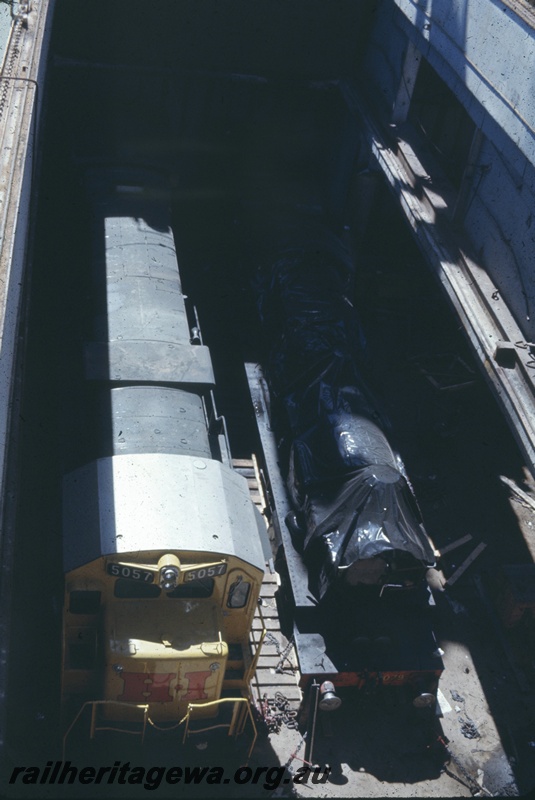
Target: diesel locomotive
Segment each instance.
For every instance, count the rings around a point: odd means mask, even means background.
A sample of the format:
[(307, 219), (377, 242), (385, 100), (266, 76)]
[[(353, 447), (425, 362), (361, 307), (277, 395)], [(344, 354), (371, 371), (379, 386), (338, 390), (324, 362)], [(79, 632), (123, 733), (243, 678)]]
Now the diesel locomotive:
[(251, 499), (246, 479), (233, 468), (224, 421), (217, 413), (213, 396), (214, 376), (209, 349), (203, 344), (195, 314), (183, 294), (170, 218), (169, 199), (160, 176), (143, 169), (99, 165), (84, 170), (87, 230), (90, 254), (73, 284), (71, 339), (69, 343), (68, 416), (63, 479), (64, 601), (63, 624), (62, 707), (65, 731), (71, 730), (84, 716), (91, 721), (91, 735), (100, 727), (143, 733), (149, 724), (160, 729), (176, 728), (187, 716), (229, 718), (232, 733), (244, 727), (255, 654), (250, 652), (249, 637), (260, 588), (270, 554), (264, 519)]
[(257, 305), (265, 343), (262, 365), (248, 364), (247, 371), (270, 484), (273, 525), (280, 553), (279, 566), (286, 575), (287, 606), (292, 608), (289, 634), (294, 636), (303, 686), (322, 686), (320, 708), (338, 707), (337, 687), (355, 686), (367, 692), (403, 686), (416, 707), (433, 706), (443, 665), (432, 628), (432, 597), (425, 577), (435, 563), (434, 552), (400, 456), (392, 448), (384, 431), (387, 421), (371, 385), (368, 351), (355, 304), (355, 272), (353, 259), (339, 237), (321, 221), (309, 220), (288, 227), (265, 248), (255, 281)]

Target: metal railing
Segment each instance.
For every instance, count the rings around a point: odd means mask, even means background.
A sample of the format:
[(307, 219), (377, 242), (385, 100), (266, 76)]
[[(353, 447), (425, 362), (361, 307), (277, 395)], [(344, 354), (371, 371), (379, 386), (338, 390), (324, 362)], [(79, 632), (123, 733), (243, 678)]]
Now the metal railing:
[(259, 640), (251, 662), (244, 676), (244, 682), (248, 688), (250, 683), (251, 682), (256, 671), (263, 643), (267, 633), (266, 623), (262, 612), (260, 604), (257, 604), (257, 608), (262, 627)]
[[(247, 693), (248, 697), (230, 698), (223, 698), (206, 703), (198, 704), (189, 704), (186, 715), (177, 725), (173, 725), (169, 730), (174, 729), (185, 723), (184, 742), (189, 734), (201, 733), (220, 728), (228, 729), (228, 736), (236, 736), (243, 733), (248, 716), (251, 722), (253, 730), (253, 740), (247, 758), (249, 759), (254, 748), (258, 734), (251, 708), (250, 683), (255, 673), (262, 648), (267, 632), (264, 616), (258, 604), (258, 611), (262, 626), (259, 639), (253, 656), (243, 678), (243, 688)], [(135, 704), (112, 700), (91, 700), (83, 703), (63, 737), (63, 760), (65, 760), (66, 743), (70, 734), (87, 707), (91, 705), (90, 734), (90, 739), (94, 739), (97, 731), (112, 731), (134, 735), (140, 735), (143, 744), (147, 725), (149, 723), (159, 730), (165, 730), (152, 722), (148, 715), (149, 704)], [(143, 715), (141, 723), (141, 730), (133, 730), (113, 725), (97, 725), (97, 707), (102, 705), (115, 706), (139, 710)], [(230, 723), (219, 723), (191, 731), (189, 725), (190, 721), (197, 711), (226, 703), (235, 703)]]
[[(134, 735), (140, 735), (143, 744), (148, 718), (148, 704), (135, 704), (113, 700), (94, 700), (84, 702), (63, 737), (63, 747), (62, 752), (63, 760), (65, 760), (65, 755), (67, 739), (86, 708), (91, 705), (90, 735), (90, 739), (95, 739), (95, 732), (104, 730), (113, 731)], [(97, 726), (96, 721), (97, 706), (102, 705), (111, 705), (124, 707), (130, 709), (137, 709), (143, 712), (142, 726), (141, 730), (132, 730), (111, 725)]]
[[(183, 744), (189, 735), (194, 735), (222, 728), (228, 730), (228, 736), (236, 736), (243, 732), (247, 714), (249, 718), (253, 729), (253, 739), (247, 755), (247, 761), (249, 760), (255, 746), (258, 734), (251, 708), (251, 704), (249, 698), (242, 697), (240, 698), (223, 698), (203, 704), (189, 704), (186, 715), (184, 718), (185, 726)], [(192, 716), (199, 710), (205, 710), (210, 707), (219, 706), (228, 703), (233, 703), (234, 707), (231, 720), (227, 723), (219, 723), (192, 730), (189, 727)]]

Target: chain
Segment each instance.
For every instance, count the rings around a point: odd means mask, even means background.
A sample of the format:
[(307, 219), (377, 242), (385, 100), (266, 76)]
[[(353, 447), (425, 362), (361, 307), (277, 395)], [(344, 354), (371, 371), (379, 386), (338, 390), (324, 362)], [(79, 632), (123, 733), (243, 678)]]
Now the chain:
[[(285, 669), (289, 669), (293, 672), (295, 672), (297, 668), (292, 663), (288, 656), (292, 648), (294, 641), (292, 636), (285, 647), (281, 650), (280, 644), (276, 637), (271, 633), (267, 631), (266, 637), (266, 641), (268, 641), (276, 647), (277, 653), (279, 660), (275, 668), (275, 672), (279, 674), (283, 673)], [(289, 663), (289, 667), (284, 668), (284, 663), (287, 659)]]
[(305, 743), (307, 736), (308, 732), (306, 730), (299, 743), (294, 751), (290, 756), (284, 766), (292, 775), (295, 772), (292, 766), (292, 762), (296, 759), (309, 766), (313, 765), (298, 756), (298, 754)]
[(468, 783), (468, 788), (474, 793), (482, 793), (486, 796), (494, 796), (489, 792), (470, 775), (460, 761), (448, 747), (445, 740), (441, 736), (437, 736), (438, 740), (442, 745), (451, 759), (459, 770)]
[(20, 44), (22, 36), (22, 18), (17, 16), (12, 28), (12, 39), (9, 43), (9, 57), (7, 61), (4, 65), (2, 74), (0, 80), (7, 78), (4, 83), (0, 91), (0, 120), (3, 115), (5, 109), (9, 87), (9, 80), (13, 78), (13, 71), (20, 52)]
[[(294, 729), (298, 729), (297, 716), (297, 712), (291, 708), (289, 699), (280, 691), (276, 691), (274, 698), (269, 698), (264, 694), (260, 705), (262, 716), (267, 727), (269, 733), (278, 733), (284, 724), (287, 728)], [(293, 637), (289, 640), (284, 648), (281, 648), (280, 642), (271, 632), (267, 632), (264, 641), (273, 645), (276, 649), (277, 655), (279, 659), (274, 671), (279, 674), (283, 674), (288, 667), (284, 667), (284, 662), (288, 660), (289, 668), (293, 673), (297, 668), (291, 662), (289, 658), (289, 654), (293, 646)]]
[(274, 698), (268, 698), (266, 693), (263, 695), (261, 703), (261, 712), (269, 733), (279, 733), (283, 724), (290, 729), (298, 729), (297, 712), (290, 708), (290, 701), (282, 693), (277, 691)]
[(468, 783), (462, 780), (453, 772), (445, 766), (442, 767), (442, 771), (454, 780), (463, 786), (467, 788), (472, 792), (472, 786)]

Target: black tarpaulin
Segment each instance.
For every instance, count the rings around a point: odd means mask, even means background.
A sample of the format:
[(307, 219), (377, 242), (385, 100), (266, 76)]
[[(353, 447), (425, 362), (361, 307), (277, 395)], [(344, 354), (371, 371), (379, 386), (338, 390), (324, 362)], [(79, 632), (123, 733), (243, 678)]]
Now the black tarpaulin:
[(316, 234), (313, 245), (286, 248), (261, 267), (257, 283), (259, 309), (267, 348), (265, 370), (272, 397), (273, 419), (281, 447), (281, 465), (296, 514), (294, 528), (301, 532), (301, 542), (296, 542), (310, 568), (311, 589), (321, 598), (338, 577), (352, 583), (411, 585), (422, 577), (424, 570), (434, 562), (433, 552), (401, 462), (392, 449), (381, 427), (377, 406), (366, 379), (366, 361), (359, 319), (350, 298), (353, 290), (353, 267), (339, 240)]
[[(303, 551), (319, 566), (318, 590), (321, 597), (339, 572), (339, 568), (347, 568), (359, 561), (370, 561), (379, 557), (385, 557), (385, 569), (379, 569), (370, 563), (368, 571), (377, 576), (378, 582), (412, 580), (413, 570), (407, 556), (428, 567), (434, 563), (434, 555), (406, 480), (397, 469), (385, 464), (373, 464), (356, 471), (333, 490), (325, 492), (318, 489), (308, 494), (303, 509), (306, 532)], [(363, 570), (354, 582), (370, 583), (369, 577)]]

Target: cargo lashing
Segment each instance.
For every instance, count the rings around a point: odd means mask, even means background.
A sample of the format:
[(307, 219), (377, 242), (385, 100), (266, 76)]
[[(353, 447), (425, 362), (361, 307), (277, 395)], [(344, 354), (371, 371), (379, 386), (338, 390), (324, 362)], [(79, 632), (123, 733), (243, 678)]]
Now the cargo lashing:
[[(281, 674), (287, 669), (288, 669), (294, 672), (298, 669), (292, 663), (289, 654), (294, 644), (294, 637), (292, 636), (285, 647), (281, 651), (280, 643), (272, 633), (268, 632), (266, 634), (266, 641), (274, 645), (277, 651), (277, 655), (279, 656), (279, 660), (275, 668), (275, 672)], [(289, 666), (285, 667), (284, 665), (284, 661), (288, 661)]]
[(291, 709), (289, 700), (280, 692), (276, 692), (274, 698), (268, 698), (267, 694), (263, 695), (261, 703), (261, 713), (269, 733), (279, 733), (283, 725), (290, 729), (298, 729), (297, 716), (297, 711)]

